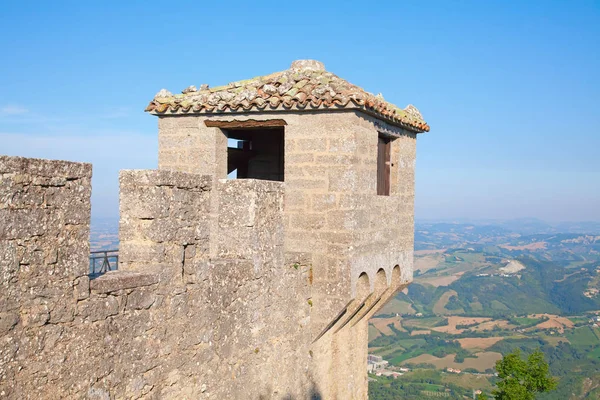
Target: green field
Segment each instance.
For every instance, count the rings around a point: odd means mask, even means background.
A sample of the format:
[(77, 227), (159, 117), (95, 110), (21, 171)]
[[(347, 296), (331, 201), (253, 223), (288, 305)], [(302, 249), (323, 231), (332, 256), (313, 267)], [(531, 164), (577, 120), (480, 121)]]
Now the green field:
[(510, 309), (506, 306), (506, 305), (501, 302), (497, 300), (492, 300), (491, 304), (491, 308), (494, 310), (506, 311)]
[(420, 318), (404, 319), (402, 323), (403, 327), (407, 328), (418, 329), (429, 329), (436, 326), (441, 323), (445, 320), (443, 317), (439, 317), (424, 317)]
[(596, 348), (588, 354), (588, 358), (589, 356), (590, 358), (600, 360), (600, 347), (598, 347)]
[(425, 350), (417, 349), (409, 351), (405, 351), (400, 354), (394, 356), (388, 360), (392, 365), (400, 365), (402, 362), (425, 353)]
[(569, 317), (568, 319), (574, 323), (575, 324), (583, 323), (587, 323), (589, 319), (589, 317)]
[(376, 337), (379, 336), (380, 333), (379, 332), (374, 326), (370, 325), (368, 327), (368, 332), (369, 340), (371, 340)]
[(376, 315), (393, 315), (398, 314), (402, 315), (409, 314), (414, 314), (416, 310), (414, 310), (409, 302), (403, 301), (397, 298), (393, 298), (387, 303), (381, 309)]
[(600, 340), (595, 332), (591, 327), (586, 326), (584, 327), (576, 328), (569, 333), (565, 334), (567, 338), (573, 346), (589, 346), (600, 345)]
[(533, 325), (538, 323), (541, 322), (541, 319), (537, 318), (520, 317), (516, 317), (512, 319), (511, 318), (511, 322), (515, 323), (520, 326), (521, 325)]

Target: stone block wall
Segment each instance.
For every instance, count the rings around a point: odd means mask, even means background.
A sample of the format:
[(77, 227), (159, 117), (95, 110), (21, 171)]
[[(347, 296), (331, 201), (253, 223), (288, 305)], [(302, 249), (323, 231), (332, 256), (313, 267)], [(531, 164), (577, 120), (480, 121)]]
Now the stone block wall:
[(400, 265), (406, 283), (412, 276), (414, 176), (416, 135), (398, 128), (392, 143), (392, 183), (390, 196), (377, 196), (376, 191), (378, 130), (375, 119), (357, 112), (302, 114), (297, 122), (290, 118), (286, 130), (286, 250), (297, 252), (310, 252), (313, 264), (323, 266), (315, 270), (316, 284), (321, 282), (329, 288), (319, 292), (336, 291), (340, 296), (333, 296), (337, 305), (331, 307), (333, 311), (343, 307), (343, 303), (356, 296), (356, 283), (361, 273), (367, 273), (372, 292), (377, 272), (383, 268), (389, 285), (391, 281), (392, 270), (396, 265)]
[[(309, 270), (285, 264), (283, 225), (283, 183), (260, 181), (214, 181), (211, 177), (167, 171), (124, 171), (121, 175), (121, 269), (89, 281), (88, 273), (91, 166), (84, 164), (2, 157), (0, 161), (0, 276), (3, 280), (0, 295), (0, 397), (10, 399), (140, 399), (319, 398), (318, 388), (308, 372), (311, 361), (310, 338)], [(209, 256), (210, 242), (219, 239), (216, 256)]]
[[(225, 179), (227, 158), (226, 131), (212, 126), (216, 123), (238, 124), (248, 121), (259, 127), (261, 121), (275, 119), (284, 121), (285, 198), (284, 207), (285, 262), (309, 271), (311, 312), (310, 331), (312, 346), (311, 374), (325, 398), (365, 398), (367, 394), (367, 377), (364, 367), (367, 355), (367, 320), (390, 298), (412, 280), (414, 214), (414, 172), (416, 152), (416, 134), (384, 122), (359, 111), (324, 112), (303, 110), (267, 114), (213, 114), (197, 116), (159, 116), (159, 140), (169, 142), (170, 146), (159, 146), (160, 169), (212, 174), (217, 179)], [(391, 196), (377, 196), (377, 153), (378, 137), (382, 133), (391, 137)], [(186, 140), (195, 145), (180, 150), (184, 157), (172, 158)]]
[[(159, 169), (166, 169), (212, 176), (216, 178), (225, 178), (227, 174), (227, 160), (226, 156), (227, 138), (220, 128), (209, 128), (203, 125), (203, 118), (194, 116), (187, 116), (183, 117), (159, 118), (159, 146), (158, 163)], [(214, 149), (221, 149), (221, 152), (215, 152)]]
[(211, 197), (213, 181), (212, 176), (201, 176), (172, 171), (130, 170), (120, 172), (120, 249), (119, 254), (120, 262), (119, 269), (123, 271), (146, 271), (165, 275), (163, 280), (178, 279), (189, 280), (191, 273), (198, 264), (207, 260), (209, 251), (211, 215)]
[[(205, 125), (207, 119), (226, 121), (272, 118), (269, 114), (166, 117), (159, 120), (159, 171), (123, 171), (121, 175), (120, 269), (89, 281), (88, 273), (91, 165), (0, 156), (0, 306), (0, 396), (11, 399), (66, 398), (112, 399), (251, 398), (289, 398), (366, 399), (367, 319), (412, 279), (415, 135), (356, 111), (332, 112), (278, 112), (285, 123), (285, 182), (253, 180), (226, 180), (227, 139), (223, 130)], [(382, 129), (393, 136), (391, 196), (376, 196), (377, 138)]]
[(87, 164), (0, 156), (0, 388), (0, 398), (24, 399), (37, 397), (29, 391), (32, 387), (37, 390), (65, 378), (71, 384), (71, 377), (62, 375), (64, 362), (69, 357), (62, 342), (66, 331), (78, 323), (77, 301), (88, 296), (88, 275), (90, 202), (92, 168)]
[[(302, 112), (276, 113), (276, 115), (252, 114), (185, 116), (168, 116), (159, 118), (159, 145), (159, 169), (211, 174), (217, 179), (225, 179), (227, 158), (226, 130), (206, 126), (206, 121), (231, 121), (283, 119), (285, 143), (285, 244), (287, 258), (302, 265), (311, 265), (314, 284), (314, 305), (318, 309), (313, 320), (313, 336), (317, 336), (356, 294), (356, 284), (361, 273), (367, 273), (371, 292), (375, 289), (376, 274), (380, 269), (384, 269), (388, 286), (392, 286), (392, 272), (395, 266), (400, 266), (402, 285), (412, 280), (414, 189), (414, 171), (416, 151), (416, 134), (389, 125), (358, 111), (332, 112)], [(382, 125), (392, 134), (391, 175), (391, 196), (376, 196), (377, 156), (377, 144)]]
[(321, 389), (331, 398), (367, 398), (367, 375), (364, 369), (367, 357), (368, 319), (391, 297), (412, 280), (415, 135), (396, 127), (391, 150), (391, 196), (376, 195), (377, 173), (377, 147), (379, 132), (375, 119), (358, 112), (302, 114), (297, 122), (290, 118), (286, 130), (286, 250), (306, 257), (314, 271), (312, 334), (317, 339), (314, 345), (315, 360), (313, 374), (320, 376)]
[[(189, 396), (196, 398), (304, 398), (316, 389), (307, 372), (310, 356), (308, 271), (285, 265), (283, 239), (283, 183), (251, 180), (227, 181), (214, 181), (211, 177), (164, 170), (152, 171), (122, 171), (121, 178), (120, 270), (160, 275), (154, 301), (147, 301), (149, 313), (162, 330), (149, 332), (152, 342), (171, 347), (172, 353), (162, 356), (160, 362), (162, 368), (171, 362), (184, 366), (177, 368), (178, 382), (169, 389), (170, 398)], [(215, 247), (215, 255), (210, 254), (210, 247)]]

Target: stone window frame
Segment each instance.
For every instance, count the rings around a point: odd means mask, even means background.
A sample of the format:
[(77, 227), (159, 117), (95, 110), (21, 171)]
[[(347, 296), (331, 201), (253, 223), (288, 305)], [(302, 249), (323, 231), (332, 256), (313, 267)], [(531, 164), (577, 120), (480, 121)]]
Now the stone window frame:
[[(279, 182), (285, 182), (285, 134), (287, 123), (284, 119), (268, 119), (264, 120), (248, 119), (240, 120), (236, 119), (230, 120), (212, 120), (208, 119), (204, 121), (205, 126), (218, 128), (228, 139), (229, 137), (228, 131), (241, 131), (245, 130), (252, 131), (257, 131), (263, 129), (281, 129), (280, 133), (281, 135), (281, 147), (279, 155), (281, 167), (280, 175), (282, 179), (253, 178), (258, 179)], [(226, 160), (229, 160), (229, 154), (227, 154)]]
[(377, 171), (376, 192), (378, 196), (391, 196), (391, 180), (393, 163), (392, 162), (392, 145), (396, 137), (391, 135), (385, 134), (384, 132), (378, 131), (377, 146)]

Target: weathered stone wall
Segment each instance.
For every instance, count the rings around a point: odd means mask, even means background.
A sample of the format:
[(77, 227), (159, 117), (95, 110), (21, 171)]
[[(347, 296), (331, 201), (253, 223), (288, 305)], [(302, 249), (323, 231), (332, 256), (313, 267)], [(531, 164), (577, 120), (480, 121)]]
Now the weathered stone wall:
[[(159, 118), (159, 171), (123, 171), (121, 175), (120, 270), (89, 281), (88, 272), (91, 167), (85, 164), (0, 157), (0, 273), (3, 289), (0, 295), (0, 398), (174, 399), (187, 398), (287, 398), (364, 399), (367, 395), (367, 319), (412, 279), (415, 134), (387, 125), (358, 111), (277, 113), (285, 122), (285, 182), (250, 180), (226, 180), (227, 138), (222, 129), (205, 127), (206, 119), (225, 121), (272, 118), (269, 114), (193, 116)], [(393, 135), (391, 196), (376, 196), (377, 138), (381, 129)]]
[[(123, 171), (121, 177), (120, 269), (88, 281), (90, 193), (90, 165), (0, 157), (1, 178), (0, 236), (2, 289), (0, 296), (0, 397), (10, 399), (81, 398), (98, 399), (267, 398), (310, 398), (319, 394), (308, 373), (310, 361), (310, 337), (309, 270), (284, 263), (283, 183), (251, 180), (215, 182), (211, 177), (168, 171)], [(208, 241), (218, 241), (216, 257), (209, 257)]]
[(212, 177), (167, 171), (134, 170), (120, 172), (120, 224), (119, 228), (120, 242), (120, 261), (119, 270), (124, 271), (143, 271), (164, 274), (164, 280), (175, 279), (186, 281), (198, 264), (208, 259), (210, 237)]
[(321, 390), (332, 398), (366, 398), (368, 384), (366, 370), (368, 320), (391, 296), (412, 281), (414, 176), (414, 155), (415, 135), (398, 129), (398, 137), (392, 141), (392, 183), (390, 196), (377, 196), (376, 191), (378, 130), (375, 125), (375, 120), (359, 112), (302, 115), (298, 123), (287, 122), (286, 131), (286, 201), (286, 249), (307, 258), (314, 269), (314, 282), (313, 293), (315, 308), (311, 322), (313, 337), (319, 338), (315, 343), (314, 375), (318, 376)]
[[(220, 128), (207, 128), (203, 123), (204, 118), (192, 116), (185, 117), (159, 118), (159, 146), (158, 163), (159, 169), (164, 169), (208, 175), (218, 178), (225, 178), (227, 174), (227, 137)], [(221, 152), (214, 151), (219, 148)]]
[(377, 272), (383, 268), (389, 285), (391, 282), (392, 270), (396, 265), (400, 266), (406, 283), (412, 276), (414, 177), (415, 135), (398, 129), (398, 137), (392, 143), (392, 192), (390, 196), (377, 196), (376, 191), (378, 131), (374, 124), (375, 120), (360, 113), (347, 112), (341, 113), (302, 114), (297, 124), (287, 119), (286, 138), (286, 250), (305, 254), (311, 258), (315, 271), (315, 285), (324, 287), (315, 290), (317, 296), (330, 293), (315, 303), (331, 303), (319, 305), (323, 320), (320, 325), (315, 321), (316, 330), (328, 322), (352, 299), (356, 297), (356, 283), (361, 273), (367, 273), (372, 293)]
[[(213, 398), (265, 398), (290, 396), (302, 398), (313, 389), (306, 371), (308, 365), (310, 336), (308, 332), (309, 310), (306, 271), (284, 266), (283, 239), (283, 183), (249, 180), (214, 182), (211, 177), (162, 170), (156, 171), (124, 171), (121, 175), (121, 189), (120, 268), (122, 272), (134, 271), (161, 275), (155, 295), (161, 303), (148, 301), (150, 318), (157, 318), (153, 324), (162, 328), (149, 334), (151, 342), (172, 347), (172, 353), (160, 357), (161, 370), (172, 361), (177, 367), (177, 381), (170, 384), (168, 394), (170, 398), (201, 396)], [(217, 243), (214, 258), (209, 255), (209, 241)], [(169, 373), (164, 373), (158, 382), (169, 381)]]
[[(39, 397), (34, 394), (57, 382), (67, 386), (75, 384), (73, 377), (65, 373), (64, 365), (72, 356), (68, 341), (71, 329), (79, 323), (77, 301), (88, 296), (88, 269), (91, 178), (91, 165), (87, 164), (0, 156), (0, 398), (22, 399)], [(46, 392), (45, 397), (59, 397)]]

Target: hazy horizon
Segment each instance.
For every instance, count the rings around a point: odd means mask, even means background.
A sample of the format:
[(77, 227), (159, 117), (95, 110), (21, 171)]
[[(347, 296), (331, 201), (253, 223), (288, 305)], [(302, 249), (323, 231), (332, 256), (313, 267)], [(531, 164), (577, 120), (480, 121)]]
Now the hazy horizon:
[[(434, 218), (415, 218), (415, 224), (446, 224), (469, 225), (485, 226), (486, 225), (503, 225), (509, 223), (519, 224), (536, 223), (546, 224), (550, 226), (572, 225), (581, 224), (592, 225), (597, 226), (598, 232), (600, 234), (600, 220), (569, 220), (555, 221), (545, 220), (533, 217), (526, 218), (502, 219), (494, 219), (454, 218), (442, 218), (438, 219)], [(95, 222), (100, 222), (109, 221), (117, 223), (119, 220), (119, 214), (108, 216), (100, 216), (96, 215), (92, 216), (92, 224)], [(592, 234), (597, 232), (588, 232)]]

